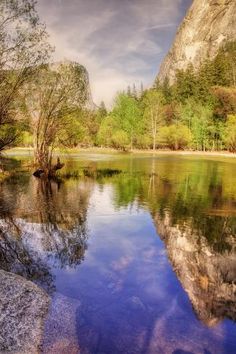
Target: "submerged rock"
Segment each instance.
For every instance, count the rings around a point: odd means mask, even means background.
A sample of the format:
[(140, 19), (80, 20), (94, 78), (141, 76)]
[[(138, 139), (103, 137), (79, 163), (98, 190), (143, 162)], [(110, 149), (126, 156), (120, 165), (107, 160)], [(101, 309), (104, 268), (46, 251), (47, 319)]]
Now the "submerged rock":
[(39, 353), (41, 346), (41, 342), (44, 322), (48, 309), (50, 300), (48, 295), (36, 285), (31, 282), (26, 280), (20, 276), (0, 270), (0, 352), (3, 353), (31, 353), (29, 354)]
[(45, 326), (46, 335), (44, 339), (42, 354), (58, 354), (60, 353), (79, 354), (80, 352), (77, 329), (77, 313), (79, 312), (78, 318), (81, 319), (81, 315), (79, 311), (81, 305), (79, 300), (75, 298), (70, 298), (61, 294), (57, 293), (54, 297)]

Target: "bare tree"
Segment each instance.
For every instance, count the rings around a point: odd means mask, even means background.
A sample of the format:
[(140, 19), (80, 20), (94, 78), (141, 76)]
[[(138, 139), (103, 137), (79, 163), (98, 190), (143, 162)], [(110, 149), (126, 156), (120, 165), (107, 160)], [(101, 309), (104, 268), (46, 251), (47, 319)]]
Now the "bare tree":
[(157, 149), (156, 148), (156, 141), (157, 137), (158, 129), (161, 125), (163, 121), (163, 117), (164, 97), (162, 93), (155, 90), (150, 90), (146, 95), (144, 100), (145, 108), (145, 116), (147, 125), (147, 129), (148, 129), (152, 138), (153, 146), (153, 150)]
[(81, 77), (80, 66), (75, 63), (60, 63), (51, 65), (49, 64), (39, 67), (37, 77), (33, 80), (31, 84), (27, 84), (27, 87), (24, 92), (25, 96), (25, 108), (29, 118), (34, 139), (34, 148), (35, 164), (48, 176), (54, 174), (56, 170), (62, 167), (59, 161), (56, 166), (52, 166), (53, 149), (62, 143), (64, 130), (69, 128), (71, 123), (72, 113), (77, 110), (87, 99)]
[(47, 42), (47, 34), (44, 27), (40, 22), (35, 9), (35, 0), (0, 0), (0, 151), (9, 146), (15, 141), (18, 135), (16, 124), (17, 119), (19, 118), (18, 113), (19, 112), (17, 99), (20, 91), (23, 85), (34, 73), (37, 66), (47, 60), (51, 51), (51, 47)]

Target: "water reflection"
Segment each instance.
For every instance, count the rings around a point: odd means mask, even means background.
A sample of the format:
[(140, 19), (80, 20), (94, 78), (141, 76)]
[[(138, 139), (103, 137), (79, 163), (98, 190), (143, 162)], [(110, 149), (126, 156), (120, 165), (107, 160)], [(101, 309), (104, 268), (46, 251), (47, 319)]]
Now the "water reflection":
[[(216, 324), (225, 318), (236, 320), (236, 196), (236, 189), (234, 183), (234, 164), (222, 164), (212, 161), (171, 161), (171, 163), (158, 163), (154, 158), (150, 164), (151, 173), (147, 175), (133, 176), (134, 182), (124, 179), (114, 182), (116, 193), (115, 201), (118, 208), (136, 201), (150, 211), (158, 233), (164, 242), (168, 257), (183, 287), (188, 294), (198, 318), (208, 325)], [(136, 187), (135, 194), (124, 195), (124, 191), (128, 191), (131, 184)]]
[[(221, 248), (216, 250), (209, 243), (207, 238), (203, 235), (202, 230), (192, 227), (191, 223), (183, 225), (172, 223), (172, 219), (170, 213), (165, 213), (164, 217), (157, 214), (153, 217), (158, 231), (165, 244), (168, 256), (175, 271), (183, 287), (186, 291), (193, 305), (196, 314), (205, 324), (211, 326), (216, 324), (225, 318), (236, 320), (236, 265), (235, 238), (232, 233), (231, 223), (227, 220), (216, 223), (218, 228), (216, 238), (222, 231), (222, 239), (220, 240)], [(209, 223), (214, 224), (216, 218), (212, 218)]]
[(11, 179), (5, 183), (0, 185), (0, 200), (1, 204), (0, 215), (0, 265), (2, 269), (16, 273), (21, 275), (40, 284), (50, 292), (54, 290), (54, 283), (50, 268), (74, 267), (78, 265), (83, 259), (85, 251), (87, 247), (87, 231), (86, 219), (88, 203), (92, 187), (90, 183), (82, 183), (78, 185), (66, 185), (52, 181), (38, 180), (29, 176), (25, 176), (24, 178), (15, 180), (15, 178)]
[[(36, 281), (53, 293), (53, 302), (45, 332), (44, 353), (78, 353), (80, 347), (82, 353), (206, 353), (236, 353), (235, 327), (236, 309), (236, 189), (235, 162), (166, 157), (125, 156), (107, 156), (98, 158), (97, 169), (121, 169), (122, 173), (94, 178), (69, 179), (61, 183), (40, 181), (23, 174), (20, 179), (9, 180), (0, 185), (0, 265), (5, 269), (16, 272)], [(88, 162), (81, 157), (69, 162), (70, 169), (77, 171), (87, 166)]]

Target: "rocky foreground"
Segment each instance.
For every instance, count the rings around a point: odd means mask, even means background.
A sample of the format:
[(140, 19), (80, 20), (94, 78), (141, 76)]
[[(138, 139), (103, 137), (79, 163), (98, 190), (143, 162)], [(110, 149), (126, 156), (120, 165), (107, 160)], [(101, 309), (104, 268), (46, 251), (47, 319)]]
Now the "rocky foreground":
[(28, 353), (33, 354), (38, 353), (41, 349), (43, 328), (46, 315), (48, 311), (50, 300), (49, 296), (41, 289), (36, 285), (20, 276), (0, 270), (0, 291), (1, 295), (0, 300), (0, 353), (15, 353), (19, 354)]

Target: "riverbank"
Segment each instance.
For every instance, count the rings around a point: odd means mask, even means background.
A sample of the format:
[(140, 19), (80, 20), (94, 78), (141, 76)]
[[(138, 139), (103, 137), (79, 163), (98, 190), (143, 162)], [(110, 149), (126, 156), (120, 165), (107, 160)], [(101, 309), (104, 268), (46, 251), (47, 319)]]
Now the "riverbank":
[[(181, 150), (176, 151), (170, 150), (156, 150), (154, 151), (150, 149), (141, 150), (139, 149), (134, 149), (131, 151), (123, 151), (115, 149), (109, 148), (92, 147), (88, 148), (74, 148), (62, 150), (55, 150), (55, 154), (71, 154), (88, 153), (119, 154), (134, 154), (169, 155), (195, 156), (204, 157), (208, 156), (217, 157), (228, 157), (235, 158), (236, 154), (228, 151), (203, 151)], [(6, 156), (19, 155), (17, 156), (24, 155), (29, 155), (29, 156), (33, 154), (33, 148), (16, 147), (5, 151), (4, 154)]]

